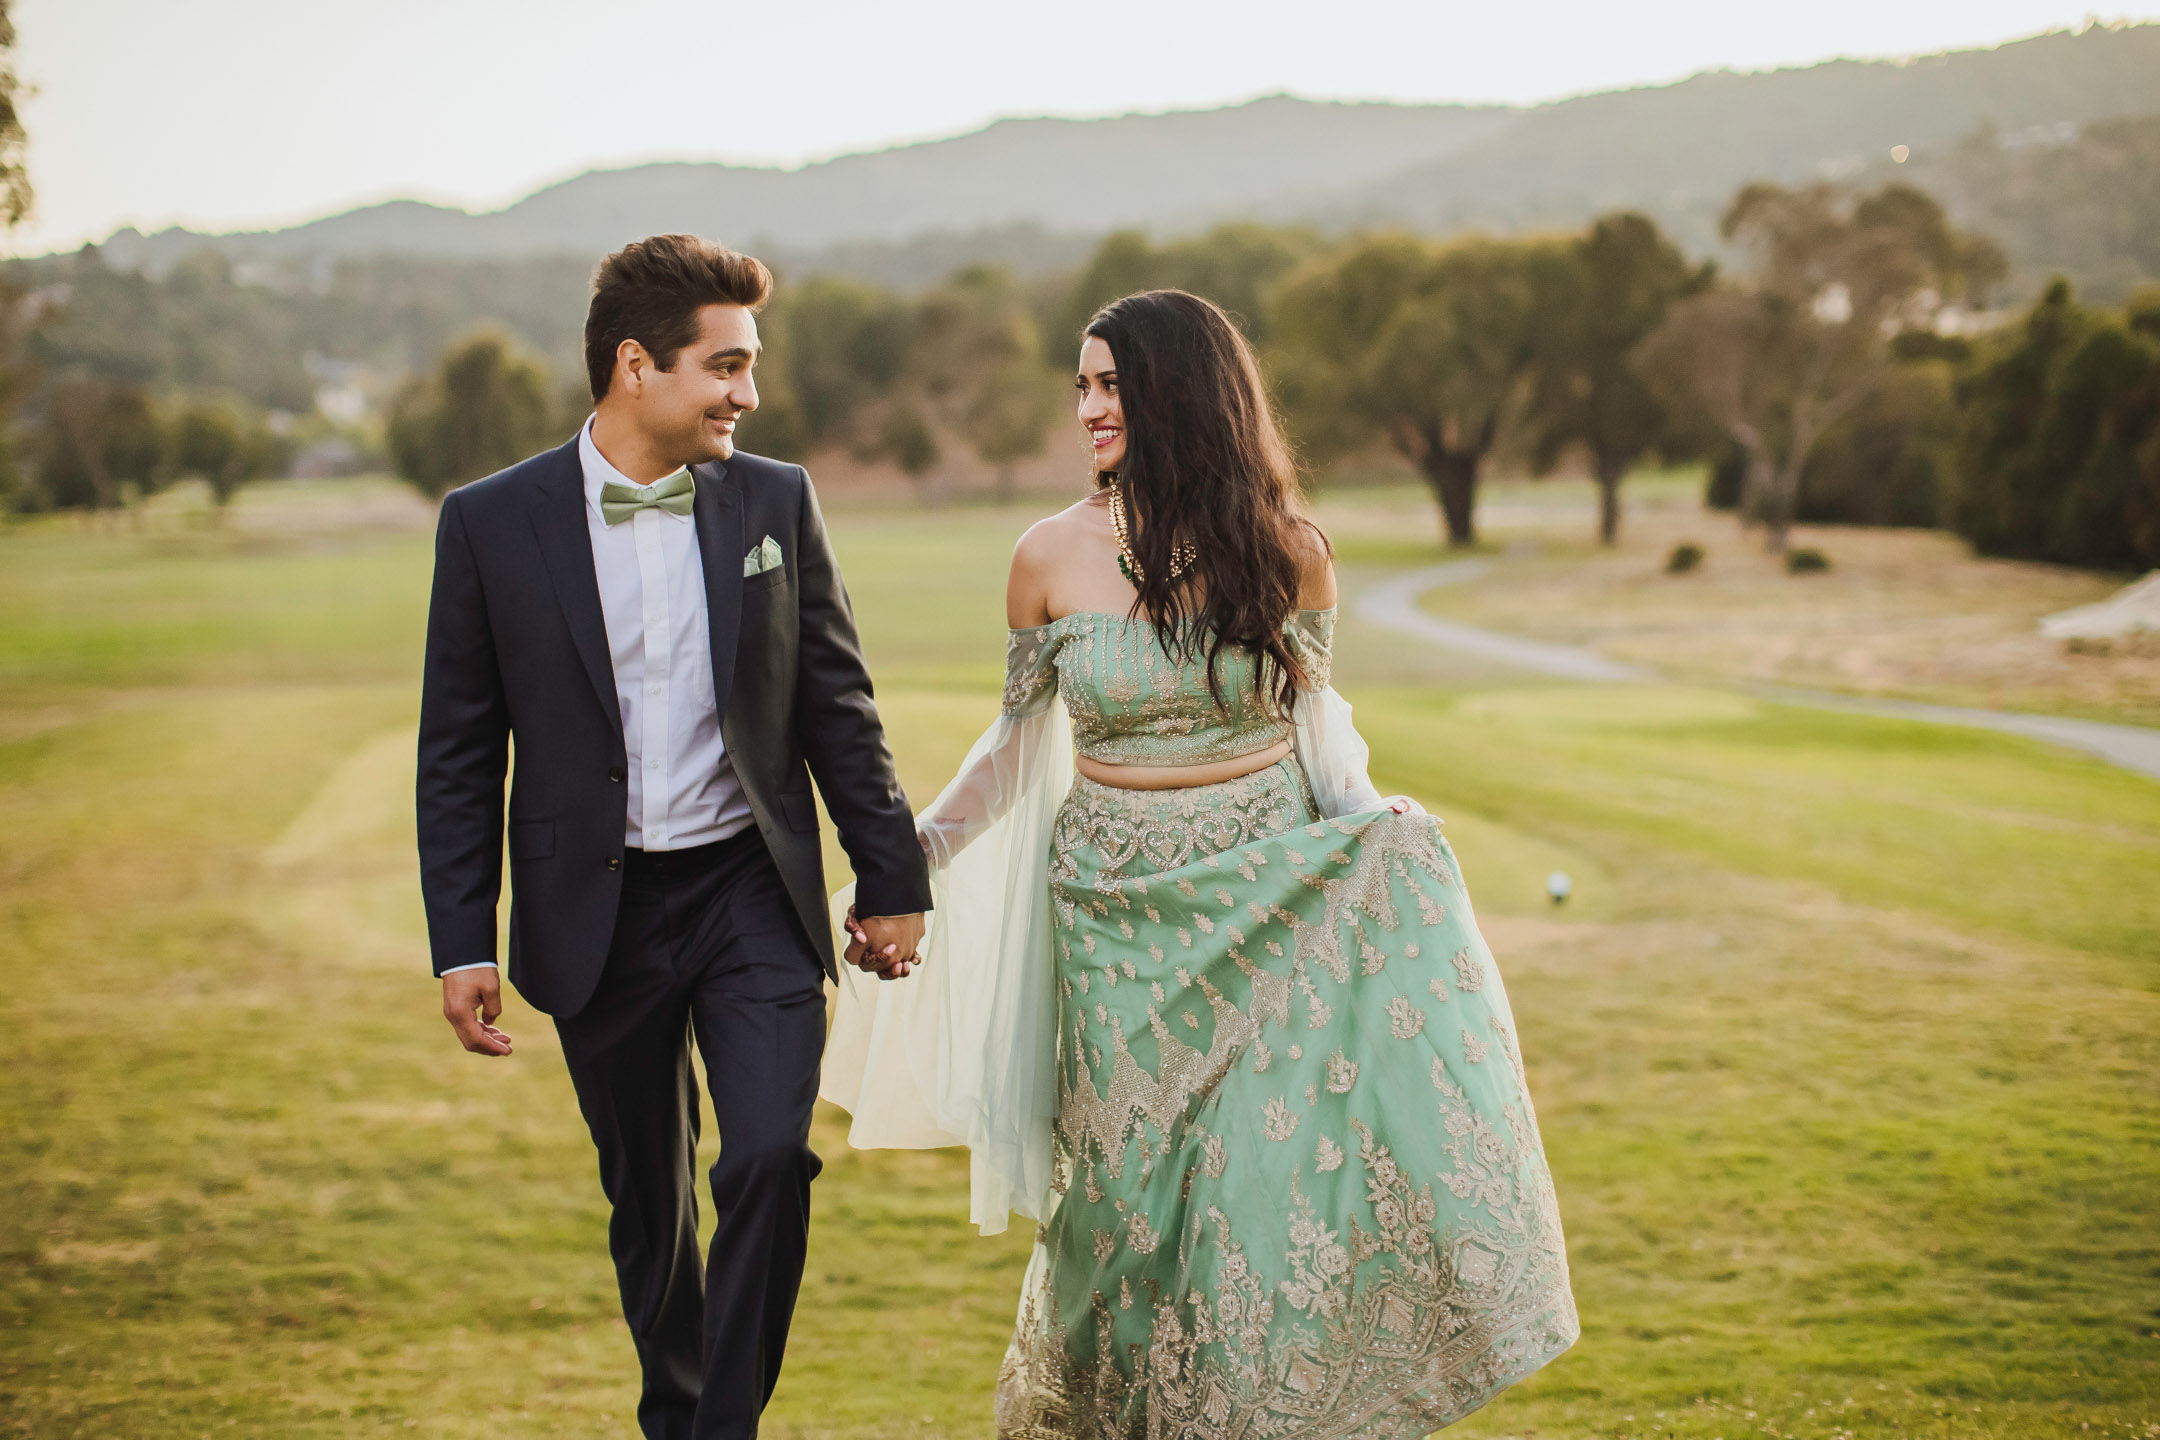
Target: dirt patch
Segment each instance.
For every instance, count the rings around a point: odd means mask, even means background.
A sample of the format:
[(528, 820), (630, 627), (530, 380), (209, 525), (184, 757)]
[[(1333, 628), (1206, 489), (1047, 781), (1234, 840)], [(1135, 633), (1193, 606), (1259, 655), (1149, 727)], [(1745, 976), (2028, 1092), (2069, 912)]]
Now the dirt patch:
[[(1423, 601), (1434, 613), (1516, 634), (1579, 645), (1680, 677), (1774, 682), (1997, 708), (2055, 711), (2160, 724), (2160, 655), (2138, 646), (2076, 646), (2037, 632), (2043, 615), (2103, 599), (2121, 579), (2053, 566), (1976, 558), (1952, 535), (1925, 531), (1803, 526), (1792, 544), (1820, 550), (1832, 563), (1827, 573), (1792, 575), (1728, 515), (1655, 506), (1629, 516), (1621, 544), (1608, 551), (1585, 542), (1574, 521), (1552, 521), (1531, 530), (1543, 544), (1532, 552), (1518, 542), (1475, 582), (1432, 592)], [(1700, 546), (1704, 560), (1689, 574), (1667, 574), (1664, 560), (1682, 541)]]
[(424, 532), (434, 529), (438, 507), (410, 486), (379, 478), (352, 480), (289, 480), (245, 490), (232, 507), (227, 522), (236, 533), (273, 536), (304, 536), (364, 531), (387, 532)]
[(154, 1241), (136, 1242), (65, 1242), (43, 1246), (40, 1252), (40, 1260), (48, 1266), (83, 1266), (144, 1263), (156, 1259), (160, 1245)]

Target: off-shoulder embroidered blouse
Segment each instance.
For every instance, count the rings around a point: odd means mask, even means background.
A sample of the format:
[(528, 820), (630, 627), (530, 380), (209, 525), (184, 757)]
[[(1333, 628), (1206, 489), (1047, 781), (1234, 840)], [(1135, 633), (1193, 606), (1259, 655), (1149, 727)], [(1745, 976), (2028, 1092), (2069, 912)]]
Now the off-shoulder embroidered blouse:
[[(1108, 764), (1176, 766), (1212, 763), (1265, 749), (1291, 736), (1292, 723), (1254, 689), (1257, 655), (1241, 647), (1225, 647), (1217, 666), (1222, 705), (1209, 693), (1204, 652), (1181, 664), (1167, 656), (1155, 626), (1145, 619), (1082, 610), (1035, 628), (1010, 631), (1003, 710), (1015, 718), (1039, 711), (1056, 694), (1062, 696), (1071, 718), (1078, 753)], [(1295, 611), (1285, 625), (1286, 640), (1306, 671), (1307, 687), (1317, 690), (1329, 685), (1334, 609)]]

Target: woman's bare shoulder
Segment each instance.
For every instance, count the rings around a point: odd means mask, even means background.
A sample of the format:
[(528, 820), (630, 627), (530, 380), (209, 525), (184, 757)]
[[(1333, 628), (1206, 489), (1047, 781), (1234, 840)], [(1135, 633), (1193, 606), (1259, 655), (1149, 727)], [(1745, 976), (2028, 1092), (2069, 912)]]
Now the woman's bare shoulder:
[(1298, 604), (1300, 609), (1321, 610), (1334, 608), (1338, 598), (1338, 589), (1329, 541), (1320, 526), (1308, 517), (1302, 517), (1294, 532), (1299, 565), (1300, 586)]
[(1068, 554), (1074, 541), (1092, 530), (1098, 522), (1088, 513), (1093, 507), (1084, 501), (1036, 521), (1020, 537), (1014, 548), (1013, 567), (1016, 574), (1023, 570), (1046, 570)]
[(1008, 624), (1014, 628), (1030, 628), (1050, 623), (1049, 597), (1061, 566), (1071, 561), (1076, 543), (1101, 523), (1090, 511), (1094, 508), (1085, 500), (1033, 523), (1015, 544), (1008, 585)]

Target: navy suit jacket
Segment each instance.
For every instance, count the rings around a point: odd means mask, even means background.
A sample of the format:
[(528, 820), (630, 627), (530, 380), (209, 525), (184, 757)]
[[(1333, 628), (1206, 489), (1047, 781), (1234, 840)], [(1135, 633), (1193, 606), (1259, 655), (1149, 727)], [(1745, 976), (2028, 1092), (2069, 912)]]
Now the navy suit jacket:
[[(576, 440), (447, 494), (441, 507), (426, 647), (418, 754), (417, 823), (422, 882), (434, 971), (495, 959), (506, 806), (512, 897), (508, 976), (530, 1003), (549, 1015), (572, 1017), (589, 1001), (605, 964), (619, 904), (627, 815), (626, 750), (585, 510), (584, 482)], [(831, 974), (835, 966), (812, 777), (856, 873), (861, 914), (910, 914), (930, 908), (927, 869), (877, 712), (850, 607), (805, 470), (739, 451), (728, 461), (694, 466), (694, 521), (704, 573), (717, 710), (729, 759), (809, 938)], [(743, 556), (770, 534), (781, 546), (783, 565), (745, 579)]]

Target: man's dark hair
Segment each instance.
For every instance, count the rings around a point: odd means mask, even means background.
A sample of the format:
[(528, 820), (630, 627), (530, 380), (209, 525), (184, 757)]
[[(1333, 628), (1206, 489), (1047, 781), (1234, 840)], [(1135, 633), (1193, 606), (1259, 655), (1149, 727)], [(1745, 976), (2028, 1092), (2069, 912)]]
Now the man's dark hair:
[(757, 311), (769, 299), (773, 276), (761, 261), (692, 235), (672, 234), (645, 238), (609, 255), (596, 270), (585, 330), (585, 356), (591, 394), (596, 403), (608, 391), (621, 342), (635, 338), (662, 369), (671, 371), (679, 354), (698, 334), (697, 311), (709, 304), (738, 304)]

